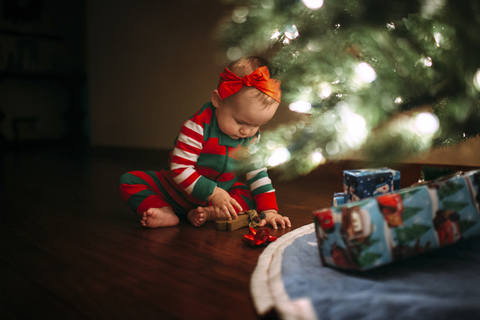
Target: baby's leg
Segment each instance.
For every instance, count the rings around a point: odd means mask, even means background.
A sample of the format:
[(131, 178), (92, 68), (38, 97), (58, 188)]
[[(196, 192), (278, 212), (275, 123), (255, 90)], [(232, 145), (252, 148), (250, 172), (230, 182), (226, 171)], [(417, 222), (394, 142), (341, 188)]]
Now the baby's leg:
[(159, 208), (149, 208), (147, 211), (143, 212), (141, 223), (144, 227), (153, 228), (173, 226), (177, 225), (179, 223), (179, 219), (177, 215), (173, 211), (171, 207), (166, 206)]
[(133, 171), (125, 174), (120, 177), (119, 186), (119, 191), (123, 201), (138, 213), (142, 217), (141, 224), (146, 227), (153, 228), (177, 225), (179, 223), (179, 219), (175, 214), (163, 194), (164, 190), (159, 189), (162, 185), (159, 176), (162, 173), (150, 171)]
[[(236, 182), (233, 187), (228, 190), (229, 195), (239, 203), (242, 208), (242, 211), (246, 211), (257, 208), (256, 207), (255, 201), (248, 186), (245, 185), (239, 182)], [(240, 211), (236, 209), (237, 213)]]

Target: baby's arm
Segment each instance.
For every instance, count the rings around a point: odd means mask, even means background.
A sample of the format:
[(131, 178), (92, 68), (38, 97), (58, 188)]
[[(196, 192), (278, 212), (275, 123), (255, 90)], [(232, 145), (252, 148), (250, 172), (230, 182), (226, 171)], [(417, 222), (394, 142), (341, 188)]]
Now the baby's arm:
[(261, 221), (259, 226), (262, 227), (266, 225), (267, 223), (271, 224), (274, 229), (278, 229), (277, 224), (279, 224), (283, 228), (287, 227), (291, 227), (291, 223), (288, 217), (278, 214), (276, 210), (267, 210), (262, 212), (265, 216)]
[[(199, 174), (196, 169), (197, 161), (202, 152), (204, 139), (204, 127), (211, 117), (210, 109), (205, 107), (203, 108), (183, 124), (178, 135), (170, 160), (170, 169), (169, 173), (176, 184), (188, 194), (200, 200), (207, 202), (212, 200), (215, 207), (227, 206), (232, 203), (227, 192), (228, 199), (222, 192), (215, 182)], [(227, 210), (224, 215), (229, 215)], [(218, 217), (219, 208), (216, 211)], [(214, 191), (217, 191), (214, 198)]]
[(228, 220), (234, 219), (238, 217), (234, 207), (236, 207), (239, 211), (243, 211), (243, 210), (239, 203), (228, 194), (228, 192), (221, 188), (215, 187), (213, 193), (208, 197), (208, 201), (212, 203), (217, 217), (225, 215), (227, 216)]

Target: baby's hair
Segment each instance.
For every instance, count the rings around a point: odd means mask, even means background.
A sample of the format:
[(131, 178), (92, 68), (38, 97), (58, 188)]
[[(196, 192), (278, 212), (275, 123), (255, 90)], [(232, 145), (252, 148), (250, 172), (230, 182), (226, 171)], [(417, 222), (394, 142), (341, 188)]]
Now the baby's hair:
[[(226, 67), (238, 76), (242, 78), (247, 75), (250, 74), (259, 68), (265, 66), (268, 68), (269, 63), (267, 59), (261, 57), (255, 56), (248, 56), (232, 62)], [(277, 101), (259, 90), (255, 88), (251, 87), (244, 87), (240, 90), (254, 90), (258, 93), (258, 97), (263, 104), (266, 106), (268, 106), (278, 102)], [(229, 96), (234, 98), (235, 95)], [(229, 97), (225, 98), (228, 99)]]

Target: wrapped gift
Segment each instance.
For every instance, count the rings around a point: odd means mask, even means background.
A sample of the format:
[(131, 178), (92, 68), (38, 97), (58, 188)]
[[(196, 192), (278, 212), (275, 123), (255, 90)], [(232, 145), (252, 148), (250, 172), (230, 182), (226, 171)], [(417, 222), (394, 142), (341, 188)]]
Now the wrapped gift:
[(370, 197), (388, 193), (400, 189), (400, 172), (386, 168), (378, 168), (376, 169), (346, 170), (343, 173), (344, 193), (346, 194), (346, 202), (353, 202)]
[(323, 265), (345, 269), (366, 270), (380, 266), (430, 250), (452, 244), (464, 238), (480, 235), (479, 187), (480, 183), (480, 169), (463, 174), (458, 174), (420, 185), (331, 208), (315, 211), (313, 214), (320, 256)]

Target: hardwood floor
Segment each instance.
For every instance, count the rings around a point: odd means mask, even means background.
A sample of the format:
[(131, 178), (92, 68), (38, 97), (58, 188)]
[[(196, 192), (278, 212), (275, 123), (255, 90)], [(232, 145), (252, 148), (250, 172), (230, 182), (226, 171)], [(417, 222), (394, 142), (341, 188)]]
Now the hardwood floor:
[[(253, 319), (257, 318), (249, 291), (249, 281), (259, 256), (264, 248), (251, 248), (241, 241), (242, 235), (248, 233), (247, 228), (234, 231), (216, 231), (214, 222), (196, 229), (185, 220), (175, 227), (159, 229), (148, 229), (141, 227), (138, 216), (123, 204), (117, 192), (117, 180), (122, 173), (133, 170), (149, 170), (162, 168), (166, 157), (166, 152), (110, 149), (94, 149), (87, 152), (24, 151), (16, 156), (9, 154), (6, 158), (6, 173), (0, 203), (0, 319)], [(278, 236), (312, 222), (311, 212), (316, 209), (329, 206), (333, 193), (342, 191), (342, 170), (369, 166), (356, 162), (327, 163), (311, 174), (291, 181), (274, 181), (281, 213), (290, 217), (293, 225), (291, 229), (277, 231), (270, 229), (272, 235)], [(415, 182), (420, 176), (421, 165), (389, 166), (401, 170), (403, 188)]]

